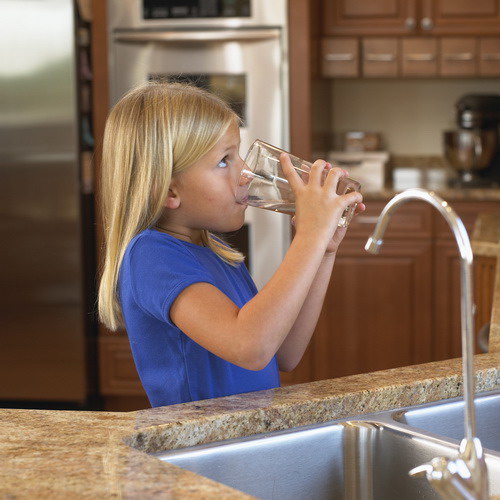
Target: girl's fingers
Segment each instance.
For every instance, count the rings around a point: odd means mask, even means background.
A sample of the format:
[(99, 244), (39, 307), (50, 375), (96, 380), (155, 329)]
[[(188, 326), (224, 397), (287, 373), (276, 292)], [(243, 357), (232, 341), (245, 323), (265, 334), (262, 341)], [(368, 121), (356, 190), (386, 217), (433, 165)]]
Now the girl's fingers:
[(294, 191), (304, 185), (304, 183), (299, 175), (293, 166), (289, 156), (287, 153), (282, 153), (280, 156), (280, 161), (285, 177)]
[(360, 193), (356, 191), (352, 191), (352, 192), (342, 195), (341, 197), (346, 205), (346, 207), (356, 202), (357, 203), (359, 207), (360, 203), (364, 208), (364, 204), (362, 204), (363, 197), (362, 197), (361, 193)]
[(334, 167), (330, 170), (329, 170), (324, 184), (325, 188), (329, 189), (333, 189), (335, 193), (337, 190), (337, 186), (340, 179), (345, 176), (345, 171), (339, 168), (335, 167)]
[(309, 183), (312, 183), (316, 185), (321, 185), (325, 169), (327, 164), (324, 160), (318, 159), (313, 164), (310, 171), (309, 176)]

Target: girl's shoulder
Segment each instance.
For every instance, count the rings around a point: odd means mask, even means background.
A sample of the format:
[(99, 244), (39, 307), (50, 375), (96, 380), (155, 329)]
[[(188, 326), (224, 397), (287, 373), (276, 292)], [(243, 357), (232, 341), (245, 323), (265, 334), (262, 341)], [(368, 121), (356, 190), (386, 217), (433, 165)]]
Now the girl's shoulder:
[(177, 258), (192, 258), (198, 260), (201, 254), (208, 254), (213, 252), (208, 248), (178, 239), (171, 235), (148, 228), (138, 234), (132, 239), (127, 247), (125, 254), (126, 259), (146, 258), (151, 259), (160, 258), (164, 259), (167, 258), (174, 260)]

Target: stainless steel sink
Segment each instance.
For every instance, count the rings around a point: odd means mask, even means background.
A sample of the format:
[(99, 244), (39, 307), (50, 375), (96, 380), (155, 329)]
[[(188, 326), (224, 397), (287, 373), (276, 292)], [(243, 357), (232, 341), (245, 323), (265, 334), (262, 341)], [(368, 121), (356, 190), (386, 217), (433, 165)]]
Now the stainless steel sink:
[[(428, 499), (439, 498), (426, 480), (408, 477), (408, 471), (437, 456), (456, 457), (458, 444), (447, 438), (442, 438), (424, 431), (394, 420), (394, 416), (406, 419), (414, 409), (391, 411), (366, 416), (361, 419), (338, 421), (220, 442), (156, 454), (158, 458), (217, 481), (262, 499), (401, 499)], [(490, 494), (500, 494), (500, 453), (486, 453), (490, 480)]]
[[(393, 413), (393, 418), (397, 421), (422, 430), (459, 441), (464, 437), (464, 402), (462, 398), (424, 405), (418, 407), (406, 409)], [(479, 395), (475, 399), (477, 434), (484, 448), (500, 453), (500, 391), (494, 391)]]

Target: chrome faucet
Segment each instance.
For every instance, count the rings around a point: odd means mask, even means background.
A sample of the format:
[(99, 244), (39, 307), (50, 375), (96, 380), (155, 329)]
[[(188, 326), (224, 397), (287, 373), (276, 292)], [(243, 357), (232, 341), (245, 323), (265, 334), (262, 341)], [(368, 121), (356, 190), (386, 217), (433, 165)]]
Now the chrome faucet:
[(449, 204), (434, 192), (416, 188), (406, 190), (392, 198), (382, 211), (372, 235), (365, 244), (365, 250), (374, 254), (378, 254), (383, 243), (383, 237), (390, 218), (400, 205), (413, 200), (423, 200), (435, 207), (447, 221), (455, 237), (460, 255), (461, 297), (461, 328), (465, 414), (465, 436), (460, 444), (458, 457), (454, 460), (442, 457), (435, 458), (431, 462), (415, 468), (408, 473), (412, 476), (419, 477), (425, 476), (437, 492), (445, 498), (484, 500), (488, 498), (488, 481), (486, 465), (481, 444), (476, 435), (476, 423), (474, 401), (474, 375), (473, 360), (474, 352), (473, 329), (473, 291), (472, 270), (473, 256), (469, 237), (461, 220)]

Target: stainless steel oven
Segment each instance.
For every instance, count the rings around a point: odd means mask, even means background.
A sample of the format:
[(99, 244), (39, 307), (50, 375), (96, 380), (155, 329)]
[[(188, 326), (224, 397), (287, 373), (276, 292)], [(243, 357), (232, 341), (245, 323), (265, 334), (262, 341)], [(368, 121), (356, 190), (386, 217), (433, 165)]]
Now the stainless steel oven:
[[(242, 156), (256, 137), (283, 148), (289, 149), (288, 118), (288, 74), (287, 55), (287, 0), (108, 0), (110, 80), (110, 96), (113, 105), (128, 89), (141, 82), (158, 78), (173, 80), (190, 81), (220, 95), (228, 101), (242, 118), (241, 137)], [(258, 286), (263, 286), (279, 264), (289, 244), (290, 237), (288, 217), (248, 207), (247, 215), (250, 270)]]

